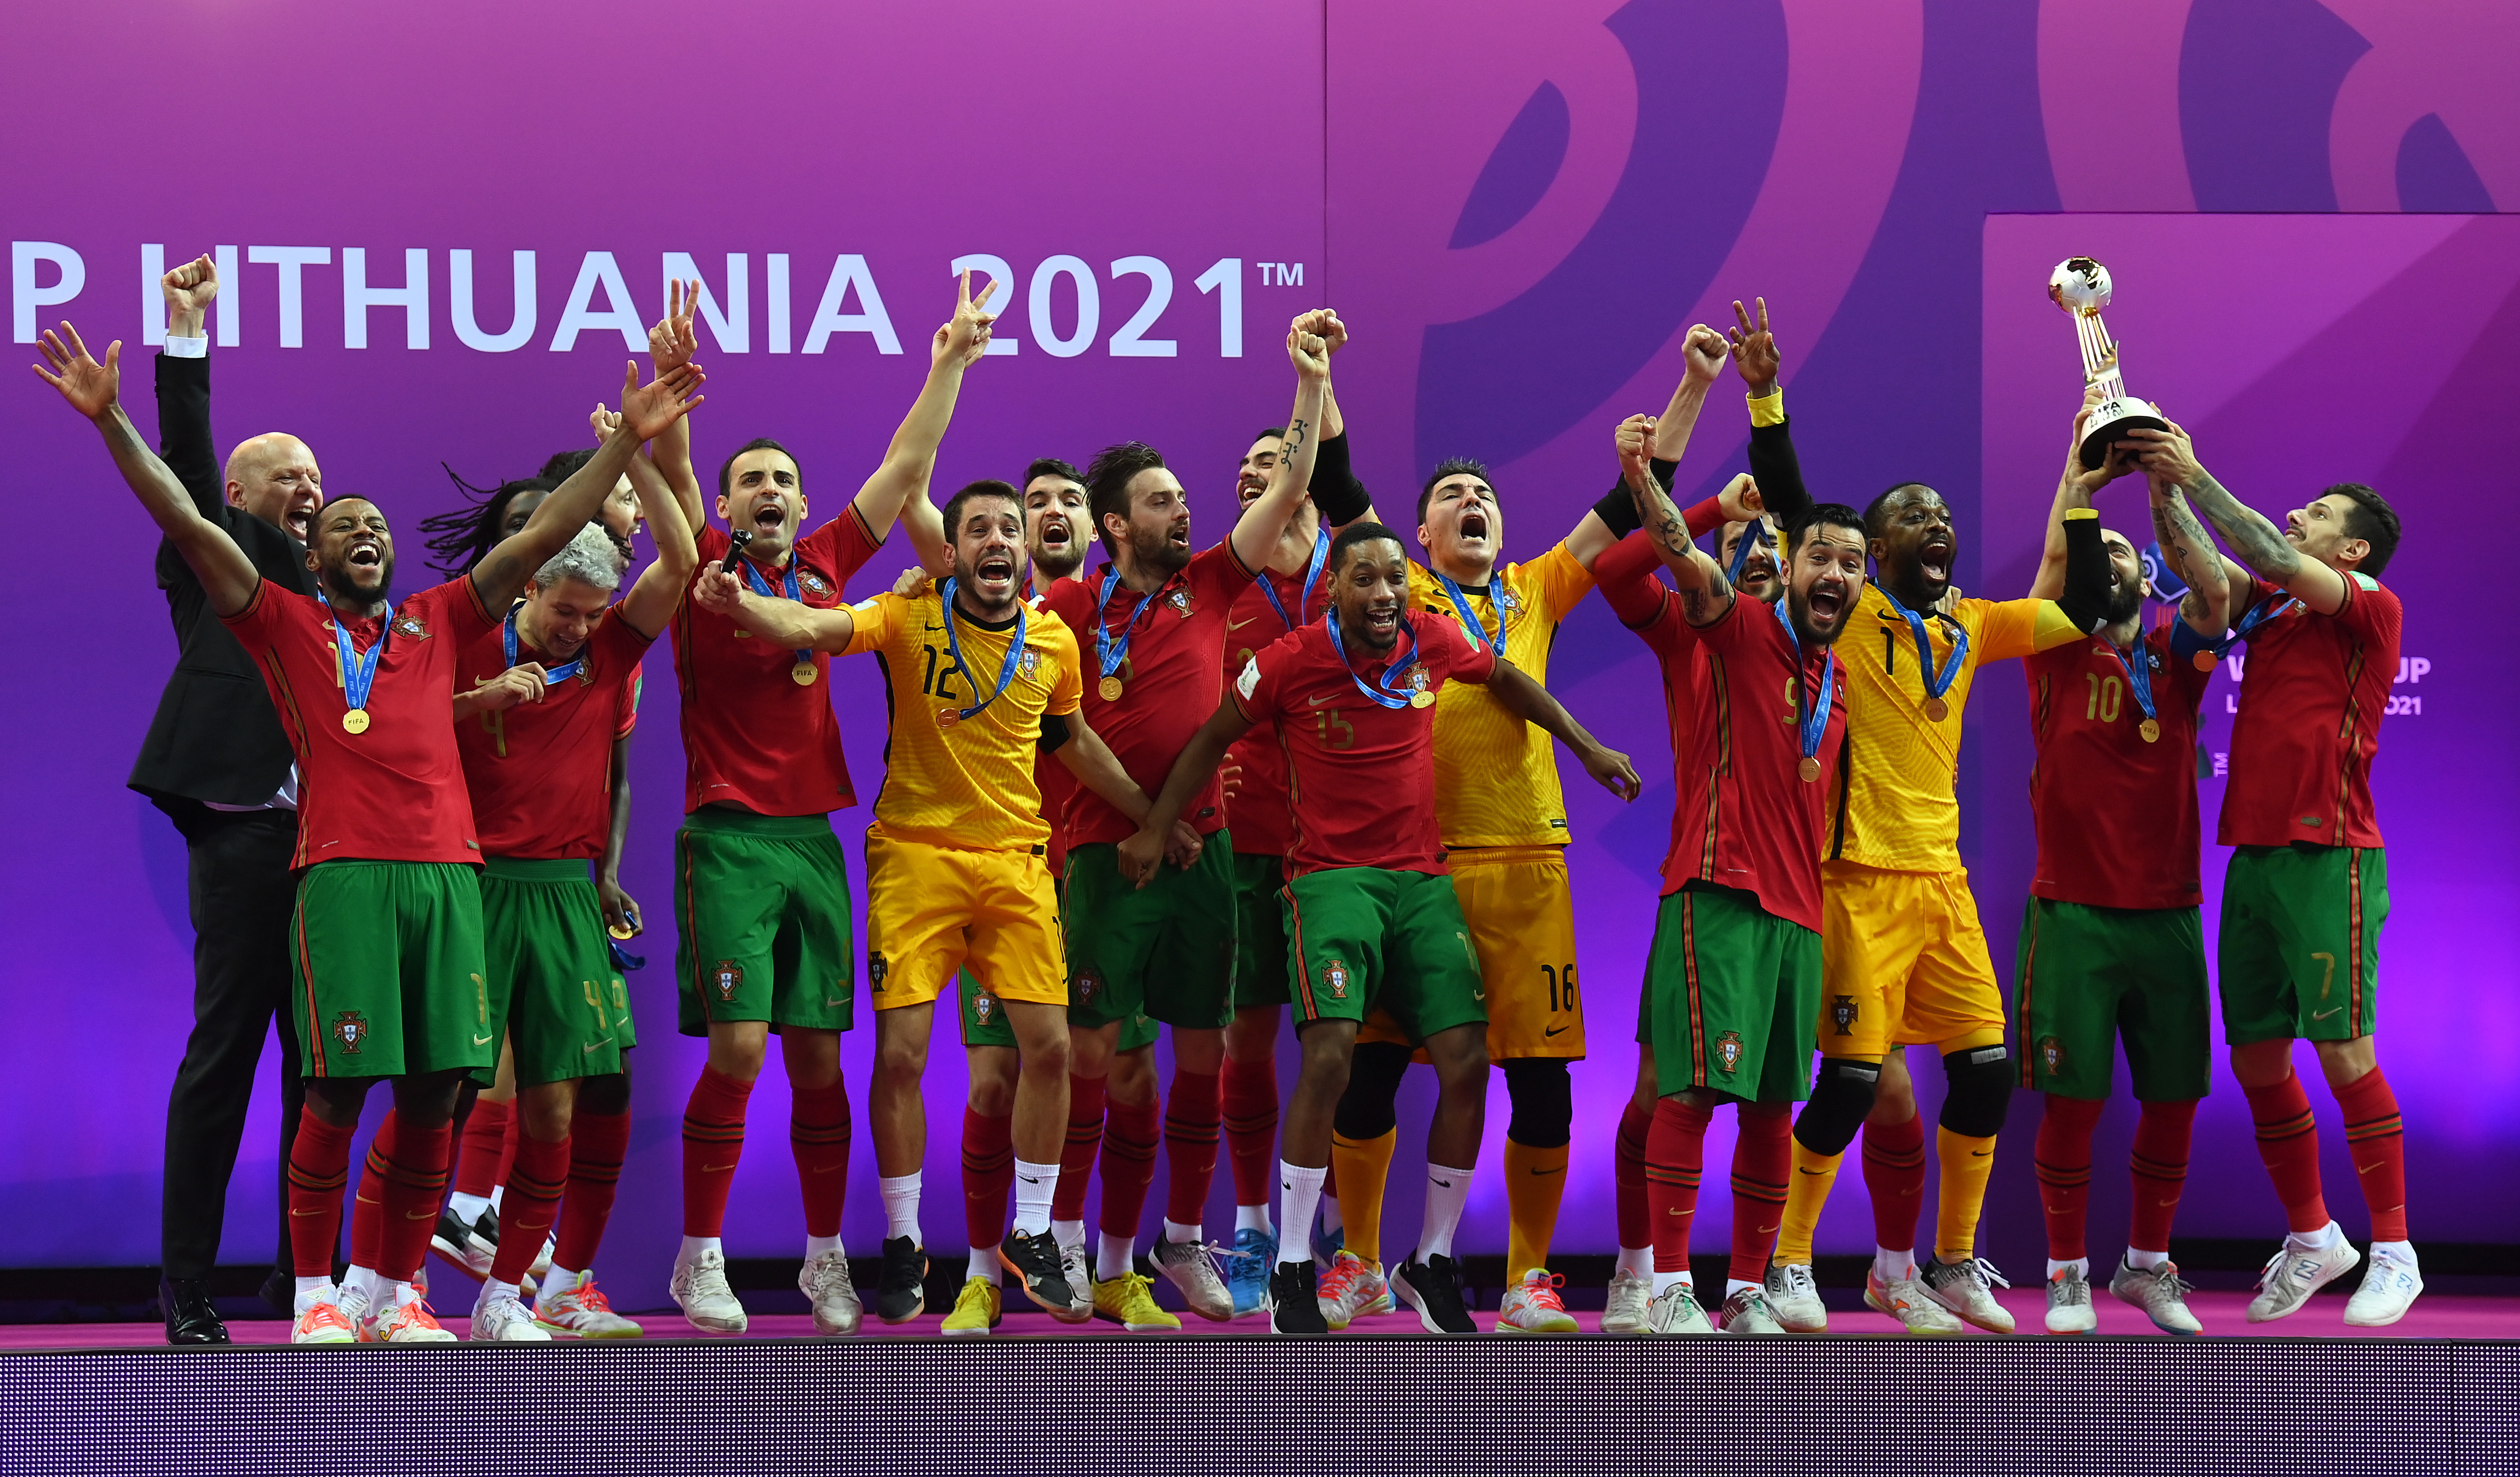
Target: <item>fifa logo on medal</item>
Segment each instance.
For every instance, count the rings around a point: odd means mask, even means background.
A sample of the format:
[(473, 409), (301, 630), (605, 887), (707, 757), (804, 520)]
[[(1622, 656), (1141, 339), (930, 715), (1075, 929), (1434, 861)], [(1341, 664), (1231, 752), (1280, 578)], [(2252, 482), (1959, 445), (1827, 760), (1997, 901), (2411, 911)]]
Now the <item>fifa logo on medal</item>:
[(338, 1012), (331, 1028), (333, 1036), (338, 1041), (345, 1052), (356, 1054), (373, 1032), (360, 1010), (345, 1010)]
[(1835, 996), (1829, 1010), (1829, 1017), (1839, 1036), (1852, 1036), (1852, 1027), (1858, 1017), (1858, 1008), (1851, 995), (1841, 994)]
[(1350, 974), (1342, 962), (1333, 958), (1327, 964), (1324, 971), (1324, 977), (1332, 999), (1346, 1000)]
[(2060, 1073), (2062, 1069), (2064, 1053), (2061, 1042), (2057, 1037), (2051, 1035), (2040, 1038), (2037, 1047), (2040, 1060), (2045, 1070), (2051, 1076)]
[(1735, 1031), (1728, 1031), (1722, 1033), (1715, 1042), (1715, 1053), (1720, 1070), (1729, 1076), (1735, 1073), (1744, 1053), (1743, 1044)]
[(722, 960), (713, 967), (711, 979), (723, 1002), (731, 1003), (741, 986), (743, 974), (742, 967), (731, 961)]

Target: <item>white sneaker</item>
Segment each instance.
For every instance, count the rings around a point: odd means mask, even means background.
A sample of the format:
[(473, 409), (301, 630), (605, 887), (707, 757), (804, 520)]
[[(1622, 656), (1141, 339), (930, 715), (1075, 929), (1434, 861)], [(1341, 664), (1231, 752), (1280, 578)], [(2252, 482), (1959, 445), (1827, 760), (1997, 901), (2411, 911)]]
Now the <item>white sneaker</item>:
[(442, 1327), (426, 1302), (416, 1297), (410, 1302), (391, 1304), (357, 1320), (358, 1340), (364, 1343), (407, 1344), (449, 1343), (458, 1341), (454, 1333)]
[(1808, 1264), (1772, 1263), (1765, 1278), (1764, 1292), (1769, 1309), (1782, 1329), (1789, 1332), (1806, 1333), (1825, 1332), (1828, 1315), (1818, 1291), (1813, 1268)]
[(1908, 1333), (1936, 1335), (1961, 1332), (1962, 1322), (1933, 1298), (1913, 1276), (1884, 1280), (1875, 1270), (1867, 1270), (1866, 1305), (1896, 1320)]
[(1684, 1281), (1651, 1298), (1648, 1309), (1648, 1329), (1652, 1334), (1666, 1336), (1714, 1335), (1716, 1329), (1695, 1295), (1692, 1285)]
[(1394, 1311), (1387, 1280), (1382, 1270), (1342, 1249), (1334, 1253), (1329, 1272), (1320, 1276), (1317, 1285), (1317, 1303), (1326, 1321), (1333, 1332), (1344, 1329), (1358, 1317)]
[(1076, 1316), (1073, 1320), (1081, 1321), (1092, 1317), (1094, 1306), (1091, 1289), (1094, 1281), (1085, 1245), (1081, 1241), (1073, 1246), (1061, 1244), (1059, 1250), (1063, 1277), (1071, 1291), (1071, 1310)]
[(2202, 1333), (2202, 1324), (2184, 1303), (2184, 1295), (2193, 1288), (2180, 1277), (2176, 1264), (2166, 1261), (2149, 1270), (2138, 1269), (2123, 1261), (2108, 1287), (2113, 1296), (2142, 1310), (2159, 1330), (2182, 1334)]
[(486, 1343), (530, 1343), (551, 1341), (551, 1334), (540, 1325), (515, 1293), (494, 1294), (486, 1282), (471, 1314), (469, 1341)]
[(526, 1283), (536, 1283), (548, 1276), (553, 1266), (556, 1249), (556, 1230), (548, 1233), (526, 1274)]
[(595, 1285), (592, 1275), (586, 1275), (568, 1291), (543, 1290), (534, 1303), (535, 1320), (549, 1331), (595, 1339), (636, 1338), (644, 1335), (642, 1325), (612, 1311), (606, 1296)]
[(1603, 1334), (1642, 1334), (1648, 1331), (1648, 1315), (1651, 1296), (1650, 1278), (1621, 1268), (1614, 1268), (1599, 1326)]
[(2350, 1297), (2343, 1320), (2353, 1326), (2375, 1327), (2390, 1325), (2402, 1319), (2424, 1288), (2417, 1262), (2410, 1256), (2374, 1251), (2359, 1287)]
[(2007, 1334), (2015, 1331), (2014, 1317), (1994, 1298), (1993, 1287), (2010, 1285), (1984, 1258), (1971, 1257), (1958, 1263), (1944, 1263), (1937, 1257), (1922, 1264), (1919, 1278), (1926, 1293), (1959, 1318), (1988, 1331)]
[(1224, 1249), (1193, 1241), (1175, 1241), (1159, 1233), (1150, 1250), (1150, 1259), (1158, 1272), (1177, 1288), (1188, 1310), (1207, 1320), (1228, 1321), (1234, 1318), (1234, 1298), (1217, 1270), (1213, 1254)]
[(1745, 1287), (1730, 1294), (1715, 1320), (1719, 1331), (1727, 1334), (1744, 1336), (1781, 1335), (1787, 1331), (1776, 1318), (1767, 1301), (1762, 1287)]
[(851, 1278), (849, 1266), (844, 1252), (833, 1250), (821, 1253), (803, 1263), (798, 1279), (799, 1290), (810, 1300), (816, 1330), (825, 1335), (855, 1334), (863, 1319), (863, 1304)]
[(694, 1327), (712, 1332), (742, 1333), (749, 1323), (742, 1306), (728, 1282), (723, 1252), (712, 1249), (700, 1252), (688, 1261), (676, 1260), (669, 1286), (670, 1293)]
[(356, 1330), (335, 1297), (327, 1296), (310, 1303), (294, 1320), (290, 1340), (292, 1344), (344, 1344), (356, 1341)]
[(2089, 1280), (2076, 1268), (2066, 1267), (2051, 1275), (2047, 1285), (2046, 1328), (2051, 1334), (2079, 1334), (2092, 1332), (2097, 1324)]
[(2267, 1322), (2296, 1313), (2312, 1295), (2361, 1263), (2361, 1256), (2331, 1221), (2329, 1229), (2334, 1238), (2325, 1248), (2307, 1248), (2290, 1235), (2263, 1270), (2257, 1292), (2245, 1311), (2248, 1323)]
[(1579, 1331), (1578, 1321), (1565, 1309), (1559, 1289), (1564, 1279), (1543, 1268), (1528, 1269), (1520, 1280), (1508, 1289), (1501, 1300), (1495, 1330), (1502, 1332), (1532, 1333), (1567, 1333)]

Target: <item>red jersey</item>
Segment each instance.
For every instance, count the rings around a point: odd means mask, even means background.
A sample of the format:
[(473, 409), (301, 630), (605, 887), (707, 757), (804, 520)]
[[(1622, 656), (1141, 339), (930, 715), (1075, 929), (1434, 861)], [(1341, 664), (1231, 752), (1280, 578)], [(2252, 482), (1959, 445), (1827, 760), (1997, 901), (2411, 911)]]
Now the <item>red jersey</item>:
[[(829, 654), (807, 653), (816, 680), (803, 686), (793, 681), (795, 650), (763, 641), (688, 599), (679, 604), (671, 628), (680, 687), (682, 731), (687, 759), (686, 812), (720, 802), (771, 817), (823, 814), (854, 805), (838, 724), (832, 705)], [(791, 557), (801, 603), (826, 609), (842, 604), (844, 582), (879, 549), (852, 508), (798, 542)], [(726, 532), (710, 525), (698, 531), (698, 554), (702, 564), (720, 563), (732, 546)], [(771, 592), (785, 596), (785, 570), (752, 566)]]
[[(601, 856), (610, 828), (610, 747), (634, 717), (640, 659), (654, 639), (638, 632), (614, 607), (601, 618), (581, 648), (574, 676), (548, 686), (544, 701), (482, 712), (457, 723), (456, 734), (483, 851), (490, 856), (529, 860), (589, 859)], [(475, 687), (508, 669), (503, 622), (465, 646), (456, 679), (459, 691)], [(517, 661), (540, 661), (547, 669), (564, 665), (530, 648), (519, 631)]]
[[(1243, 855), (1284, 857), (1293, 834), (1285, 756), (1274, 733), (1255, 731), (1229, 747), (1228, 759), (1241, 768), (1236, 796), (1227, 803), (1234, 852)], [(1307, 623), (1319, 620), (1330, 604), (1328, 578), (1316, 580), (1309, 601), (1304, 597), (1304, 572), (1287, 574), (1265, 568), (1230, 608), (1223, 674), (1229, 680), (1238, 675), (1257, 650)]]
[[(2403, 608), (2397, 597), (2365, 574), (2345, 574), (2346, 604), (2333, 615), (2318, 615), (2299, 604), (2258, 626), (2249, 637), (2220, 826), (2220, 842), (2228, 845), (2282, 845), (2294, 842), (2375, 848), (2383, 845), (2369, 785), (2369, 769), (2400, 659)], [(2251, 581), (2249, 601), (2285, 600), (2283, 593), (2262, 580)]]
[(481, 857), (452, 720), (452, 696), (463, 648), (495, 626), (478, 603), (468, 575), (399, 602), (388, 622), (374, 619), (347, 623), (355, 657), (384, 639), (367, 702), (368, 728), (354, 736), (341, 727), (347, 705), (331, 606), (262, 581), (244, 610), (221, 618), (259, 667), (296, 757), (302, 783), (294, 869), (339, 859), (477, 864)]
[(2131, 687), (2133, 651), (2123, 657), (2098, 634), (2024, 657), (2036, 756), (2030, 785), (2039, 858), (2031, 891), (2037, 897), (2098, 907), (2152, 910), (2199, 906), (2200, 823), (2195, 784), (2199, 706), (2212, 673), (2196, 669), (2191, 654), (2202, 643), (2174, 645), (2178, 616), (2168, 608), (2138, 649), (2147, 668), (2159, 738), (2146, 743), (2138, 731), (2144, 716)]
[(1594, 568), (1596, 583), (1616, 616), (1642, 639), (1657, 658), (1663, 680), (1666, 715), (1672, 746), (1675, 804), (1672, 840), (1667, 858), (1680, 856), (1688, 836), (1686, 802), (1696, 736), (1703, 714), (1709, 663), (1705, 646), (1684, 636), (1685, 623), (1677, 608), (1677, 596), (1654, 575), (1661, 562), (1656, 549), (1641, 535), (1631, 535), (1597, 558)]
[[(1064, 820), (1073, 791), (1080, 787), (1073, 774), (1055, 752), (1037, 752), (1035, 760), (1035, 782), (1041, 795), (1041, 815), (1050, 828), (1046, 858), (1052, 877), (1064, 879), (1066, 847)], [(1027, 595), (1027, 602), (1037, 611), (1047, 610), (1046, 596)], [(1054, 586), (1072, 581), (1054, 581)]]
[(1455, 622), (1420, 618), (1406, 623), (1416, 632), (1415, 654), (1406, 629), (1392, 657), (1410, 659), (1403, 665), (1370, 661), (1351, 670), (1331, 642), (1325, 623), (1311, 623), (1261, 649), (1246, 666), (1233, 687), (1239, 710), (1256, 725), (1272, 725), (1287, 763), (1293, 829), (1284, 867), (1289, 877), (1330, 868), (1357, 867), (1439, 873), (1445, 872), (1433, 790), (1433, 703), (1386, 708), (1359, 690), (1358, 680), (1372, 686), (1387, 673), (1389, 690), (1435, 692), (1448, 680), (1486, 681), (1496, 668), (1493, 652), (1468, 641)]
[[(1229, 611), (1253, 580), (1228, 540), (1196, 555), (1149, 599), (1124, 585), (1112, 585), (1109, 601), (1096, 610), (1109, 565), (1090, 580), (1059, 580), (1047, 594), (1044, 604), (1074, 630), (1086, 670), (1084, 712), (1088, 726), (1107, 744), (1128, 774), (1150, 795), (1158, 791), (1191, 737), (1213, 715), (1223, 695), (1222, 656)], [(1097, 794), (1081, 785), (1075, 787), (1066, 816), (1067, 846), (1124, 841), (1139, 828)], [(1226, 826), (1218, 782), (1211, 778), (1186, 805), (1181, 815), (1204, 835)], [(1102, 696), (1097, 625), (1117, 642), (1126, 634), (1127, 651), (1116, 674), (1123, 686), (1117, 699)]]

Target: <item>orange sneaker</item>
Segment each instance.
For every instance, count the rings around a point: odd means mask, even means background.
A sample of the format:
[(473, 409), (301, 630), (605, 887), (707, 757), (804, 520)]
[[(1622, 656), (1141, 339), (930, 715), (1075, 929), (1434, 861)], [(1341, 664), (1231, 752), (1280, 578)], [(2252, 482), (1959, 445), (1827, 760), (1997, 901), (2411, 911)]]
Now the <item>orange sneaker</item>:
[(356, 1330), (336, 1301), (326, 1298), (312, 1304), (295, 1319), (290, 1341), (293, 1345), (338, 1344), (355, 1342)]
[(425, 1300), (415, 1297), (411, 1301), (389, 1306), (360, 1322), (359, 1333), (361, 1342), (396, 1344), (457, 1343), (456, 1335), (442, 1327)]

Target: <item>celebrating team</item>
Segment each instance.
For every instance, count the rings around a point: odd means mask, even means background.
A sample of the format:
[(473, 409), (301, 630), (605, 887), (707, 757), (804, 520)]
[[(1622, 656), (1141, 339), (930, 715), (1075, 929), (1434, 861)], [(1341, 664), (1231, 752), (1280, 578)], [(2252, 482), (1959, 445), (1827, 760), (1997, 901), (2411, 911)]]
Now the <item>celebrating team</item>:
[[(1569, 1063), (1586, 1052), (1556, 742), (1622, 800), (1642, 784), (1544, 686), (1557, 629), (1594, 584), (1660, 664), (1674, 762), (1674, 819), (1640, 1011), (1638, 1085), (1617, 1131), (1619, 1252), (1605, 1331), (1765, 1334), (1824, 1328), (1813, 1235), (1843, 1153), (1861, 1133), (1877, 1244), (1864, 1300), (1915, 1333), (2014, 1327), (1974, 1242), (1997, 1137), (2016, 1084), (2047, 1095), (2038, 1146), (2050, 1331), (2094, 1327), (2084, 1230), (2093, 1133), (2122, 1040), (2140, 1104), (2128, 1246), (2108, 1287), (2166, 1330), (2198, 1331), (2168, 1244), (2209, 1055), (2194, 755), (2198, 704), (2220, 655), (2251, 644), (2221, 828), (2231, 858), (2220, 938), (2224, 1028), (2290, 1230), (2247, 1315), (2281, 1318), (2361, 1260), (2323, 1205), (2313, 1116), (2289, 1046), (2310, 1038), (2344, 1112), (2375, 1239), (2349, 1322), (2394, 1322), (2418, 1293), (2396, 1105), (2372, 1049), (2385, 868), (2367, 778), (2396, 659), (2401, 607), (2381, 584), (2398, 520), (2369, 488), (2340, 483), (2275, 527), (2207, 474), (2181, 429), (2131, 431), (2093, 468), (2069, 451), (2038, 577), (2025, 600), (1960, 599), (1951, 509), (1913, 480), (1856, 507), (1814, 501), (1795, 459), (1766, 305), (1688, 334), (1671, 404), (1616, 428), (1620, 481), (1540, 559), (1505, 559), (1503, 502), (1478, 462), (1445, 461), (1418, 496), (1418, 564), (1354, 475), (1329, 370), (1348, 328), (1325, 309), (1290, 326), (1295, 405), (1243, 456), (1230, 536), (1196, 551), (1183, 483), (1142, 441), (929, 499), (933, 461), (994, 319), (967, 277), (915, 404), (844, 513), (809, 532), (800, 466), (768, 437), (726, 460), (710, 523), (689, 455), (701, 371), (682, 291), (585, 454), (510, 514), (498, 499), (454, 580), (395, 601), (392, 526), (373, 501), (340, 495), (244, 532), (145, 448), (118, 405), (118, 343), (98, 363), (65, 323), (36, 370), (91, 422), (192, 581), (262, 677), (298, 767), (290, 999), (307, 1095), (286, 1165), (297, 1342), (443, 1342), (420, 1278), (431, 1236), (471, 1238), (445, 1205), (457, 1120), (517, 1086), (503, 1193), (458, 1260), (480, 1278), (473, 1339), (635, 1335), (589, 1275), (627, 1141), (628, 1000), (604, 939), (641, 926), (616, 874), (642, 657), (670, 625), (689, 778), (673, 865), (680, 1029), (708, 1043), (683, 1120), (683, 1236), (670, 1290), (697, 1328), (745, 1328), (719, 1239), (770, 1035), (779, 1036), (807, 1239), (798, 1283), (823, 1333), (854, 1332), (866, 1312), (838, 1235), (852, 1124), (837, 1048), (858, 1001), (847, 877), (831, 812), (855, 804), (829, 685), (832, 655), (874, 654), (888, 695), (885, 772), (867, 835), (866, 977), (878, 1036), (868, 1107), (887, 1228), (874, 1312), (892, 1324), (924, 1311), (922, 1074), (939, 998), (957, 1013), (970, 1066), (962, 1153), (970, 1261), (944, 1332), (985, 1334), (1003, 1316), (1003, 1276), (1055, 1319), (1178, 1328), (1138, 1269), (1136, 1236), (1159, 1148), (1171, 1179), (1149, 1264), (1195, 1316), (1322, 1333), (1403, 1300), (1430, 1330), (1473, 1331), (1453, 1244), (1478, 1156), (1490, 1061), (1508, 1084), (1507, 1332), (1574, 1330), (1548, 1261), (1574, 1128)], [(1957, 843), (1958, 736), (1978, 666), (2011, 656), (2027, 665), (2039, 854), (2009, 1005), (1995, 977)], [(1414, 1058), (1437, 1073), (1418, 1245), (1386, 1263), (1379, 1236), (1400, 1080)], [(1747, 386), (1751, 472), (1686, 512), (1670, 500), (1674, 469), (1727, 361)], [(1708, 1125), (1725, 1103), (1736, 1113), (1731, 1264), (1721, 1299), (1699, 1298), (1688, 1259)], [(2177, 607), (2145, 629), (2141, 557), (2092, 509), (2095, 491), (2139, 472)], [(1901, 1048), (1943, 1055), (1934, 1244), (1916, 1259), (1926, 1148)], [(367, 1090), (387, 1078), (393, 1101), (368, 1153), (342, 1279), (333, 1277), (350, 1146)], [(855, 604), (842, 591), (899, 522), (922, 567)], [(1222, 1270), (1201, 1223), (1221, 1141), (1233, 1160), (1237, 1233)], [(1280, 1010), (1292, 1011), (1300, 1059), (1281, 1128), (1274, 1056)], [(168, 273), (169, 300), (216, 291), (206, 259)], [(657, 557), (624, 591), (628, 529), (644, 519)], [(1084, 1237), (1085, 1182), (1101, 1158), (1100, 1243)], [(1169, 1033), (1174, 1075), (1158, 1092), (1150, 1048)]]

